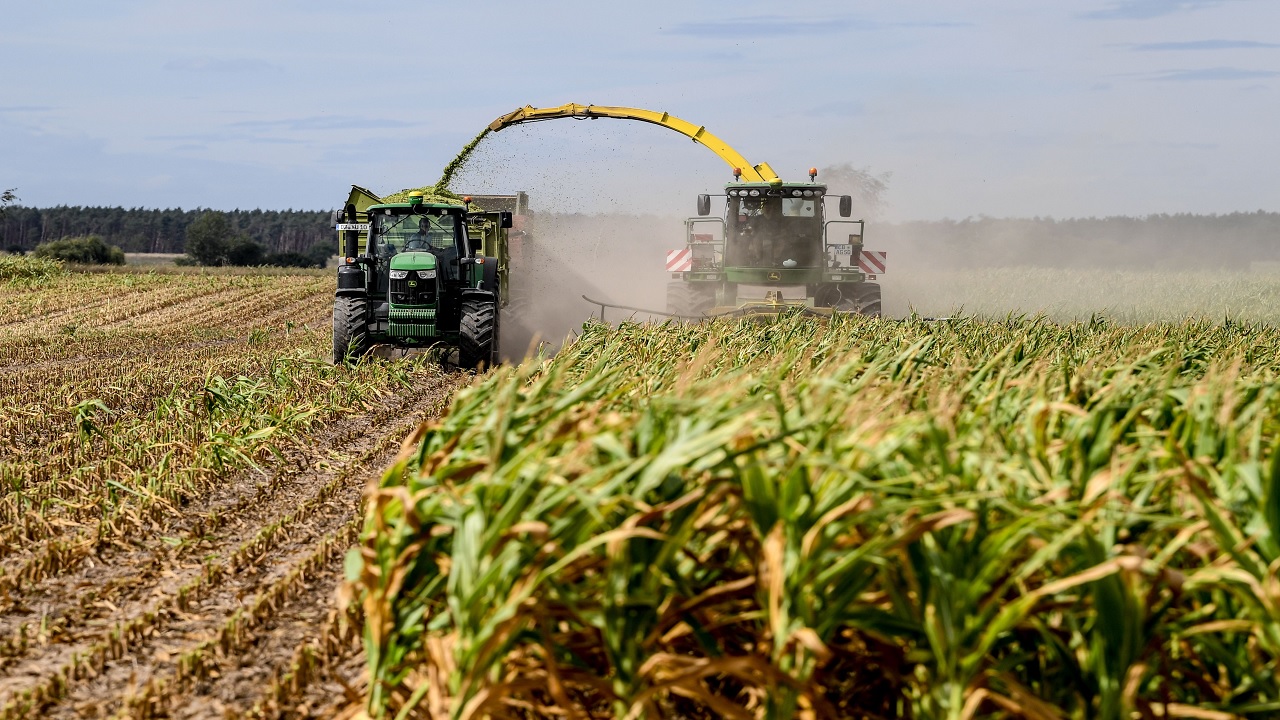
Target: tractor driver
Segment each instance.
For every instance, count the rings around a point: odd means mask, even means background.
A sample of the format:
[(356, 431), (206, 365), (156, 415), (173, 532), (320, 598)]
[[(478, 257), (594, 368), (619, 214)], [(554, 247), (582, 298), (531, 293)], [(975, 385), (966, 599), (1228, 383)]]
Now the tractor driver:
[(429, 237), (431, 226), (429, 219), (423, 217), (419, 222), (418, 231), (407, 238), (404, 247), (406, 251), (415, 250), (424, 250), (433, 253), (438, 259), (446, 278), (456, 281), (458, 274), (457, 257), (459, 257), (457, 249), (451, 238), (443, 237), (440, 232), (436, 233), (435, 242), (431, 241)]
[(405, 250), (430, 250), (431, 248), (428, 242), (428, 235), (430, 228), (430, 222), (426, 217), (419, 220), (418, 231), (409, 237), (405, 244)]

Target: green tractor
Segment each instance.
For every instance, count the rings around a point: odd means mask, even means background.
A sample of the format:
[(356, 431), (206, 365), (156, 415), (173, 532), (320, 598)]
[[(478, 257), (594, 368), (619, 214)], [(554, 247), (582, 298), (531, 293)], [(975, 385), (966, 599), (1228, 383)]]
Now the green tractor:
[(407, 349), (456, 349), (458, 365), (476, 369), (499, 364), (500, 311), (507, 303), (508, 263), (507, 231), (513, 225), (511, 212), (487, 212), (471, 207), (470, 199), (428, 198), (420, 190), (385, 200), (355, 185), (345, 206), (333, 215), (340, 238), (340, 261), (333, 315), (333, 362), (355, 362), (377, 344)]

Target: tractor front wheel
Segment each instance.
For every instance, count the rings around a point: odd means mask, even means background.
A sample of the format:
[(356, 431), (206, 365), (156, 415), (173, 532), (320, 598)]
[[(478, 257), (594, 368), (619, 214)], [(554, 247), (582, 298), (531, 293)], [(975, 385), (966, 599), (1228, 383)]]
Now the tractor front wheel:
[(339, 297), (335, 299), (333, 314), (333, 360), (335, 364), (357, 362), (368, 351), (370, 346), (367, 333), (367, 318), (366, 303), (363, 298)]
[(499, 315), (495, 302), (469, 299), (462, 302), (460, 323), (459, 356), (459, 364), (464, 367), (479, 369), (496, 366), (500, 362), (499, 347)]

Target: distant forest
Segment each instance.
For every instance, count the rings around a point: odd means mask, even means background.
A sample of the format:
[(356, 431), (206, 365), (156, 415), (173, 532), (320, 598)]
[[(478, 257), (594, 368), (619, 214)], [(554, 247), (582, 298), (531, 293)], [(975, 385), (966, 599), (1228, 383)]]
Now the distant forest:
[[(1280, 213), (1258, 212), (1215, 215), (1181, 214), (1056, 220), (1051, 218), (1003, 219), (982, 217), (958, 220), (891, 223), (867, 222), (865, 248), (890, 251), (890, 257), (936, 266), (963, 267), (1027, 266), (1178, 270), (1247, 269), (1255, 261), (1280, 262)], [(95, 235), (127, 252), (183, 253), (187, 227), (207, 210), (76, 207), (62, 206), (44, 209), (10, 206), (0, 225), (0, 250), (30, 250), (40, 243), (67, 237)], [(273, 253), (304, 253), (318, 243), (337, 245), (328, 211), (237, 210), (224, 212), (235, 234), (247, 236)], [(554, 214), (541, 214), (537, 225), (548, 230), (562, 224)], [(607, 236), (608, 218), (602, 217), (604, 228), (600, 232)], [(840, 232), (840, 225), (831, 225), (831, 232)]]
[[(198, 208), (190, 210), (62, 206), (41, 209), (18, 206), (7, 207), (0, 225), (0, 249), (29, 251), (41, 243), (68, 237), (95, 235), (127, 252), (180, 253), (185, 251), (185, 237), (188, 226), (209, 210)], [(331, 227), (329, 211), (232, 210), (223, 212), (235, 234), (247, 236), (273, 253), (304, 253), (317, 243), (337, 245), (336, 235)]]

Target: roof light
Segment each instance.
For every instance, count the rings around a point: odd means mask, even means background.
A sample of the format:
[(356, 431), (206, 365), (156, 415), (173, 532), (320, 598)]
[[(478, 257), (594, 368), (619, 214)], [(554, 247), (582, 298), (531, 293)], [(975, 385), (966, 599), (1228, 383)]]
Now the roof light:
[(817, 167), (812, 167), (809, 169), (809, 173), (811, 181), (815, 179), (818, 173)]
[(753, 189), (748, 193), (752, 197), (759, 197), (761, 193), (758, 189)]
[(798, 189), (794, 189), (792, 192), (792, 196), (795, 197), (799, 197), (802, 195), (802, 191)]
[(733, 175), (735, 179), (740, 179), (742, 173), (741, 168), (735, 167), (733, 169)]

